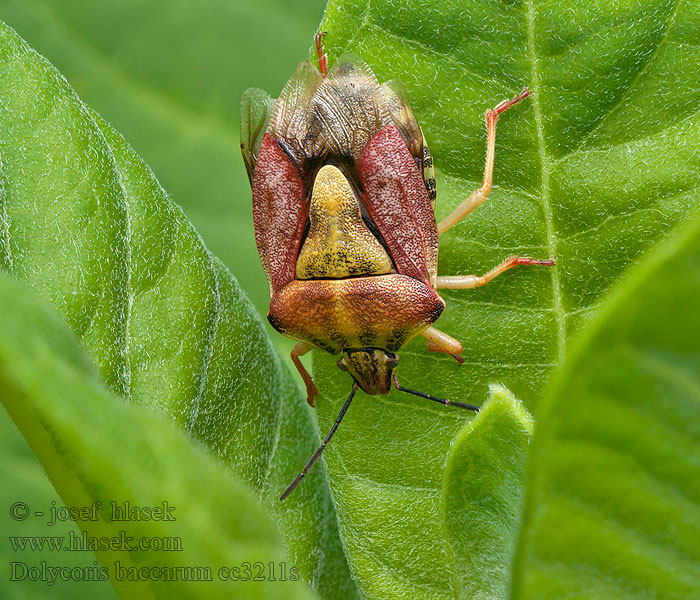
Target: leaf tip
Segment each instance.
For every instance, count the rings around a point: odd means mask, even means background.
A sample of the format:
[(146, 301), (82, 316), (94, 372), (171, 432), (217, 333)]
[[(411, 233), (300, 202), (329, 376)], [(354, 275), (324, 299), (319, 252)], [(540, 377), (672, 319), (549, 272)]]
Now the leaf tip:
[(488, 395), (486, 400), (475, 420), (473, 425), (478, 427), (478, 421), (486, 419), (490, 420), (495, 417), (506, 418), (512, 422), (521, 426), (526, 432), (528, 436), (532, 436), (534, 428), (534, 420), (524, 404), (505, 386), (499, 383), (490, 383)]

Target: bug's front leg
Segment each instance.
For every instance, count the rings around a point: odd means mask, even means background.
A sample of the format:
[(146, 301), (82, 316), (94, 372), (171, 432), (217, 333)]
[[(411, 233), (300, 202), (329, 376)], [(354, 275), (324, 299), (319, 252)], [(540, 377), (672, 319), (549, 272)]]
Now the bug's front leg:
[(290, 355), (293, 362), (300, 374), (305, 384), (307, 392), (307, 403), (312, 407), (314, 407), (314, 398), (318, 395), (318, 391), (310, 375), (301, 362), (300, 357), (304, 355), (315, 347), (311, 344), (302, 342), (298, 342), (293, 348)]
[(510, 257), (485, 274), (480, 276), (474, 275), (452, 276), (437, 276), (436, 289), (471, 289), (483, 286), (505, 271), (522, 265), (551, 266), (555, 266), (555, 259), (538, 260), (528, 257), (520, 257), (516, 255)]
[(492, 178), (495, 155), (496, 125), (500, 114), (518, 102), (527, 97), (530, 93), (526, 86), (519, 95), (509, 100), (501, 102), (494, 109), (486, 111), (485, 117), (487, 128), (487, 152), (482, 185), (473, 192), (448, 216), (437, 225), (438, 232), (442, 233), (456, 224), (486, 200), (492, 185)]
[(451, 356), (460, 364), (464, 363), (464, 358), (460, 356), (463, 350), (462, 344), (457, 340), (433, 327), (429, 327), (420, 334), (426, 338), (426, 344), (430, 352), (442, 352)]

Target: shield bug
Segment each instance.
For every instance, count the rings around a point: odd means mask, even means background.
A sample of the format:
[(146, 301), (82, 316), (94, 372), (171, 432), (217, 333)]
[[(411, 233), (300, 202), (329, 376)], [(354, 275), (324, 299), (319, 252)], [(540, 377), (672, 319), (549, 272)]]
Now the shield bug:
[(520, 94), (486, 111), (487, 155), (482, 184), (444, 220), (437, 224), (433, 213), (436, 194), (431, 155), (402, 85), (397, 80), (379, 84), (369, 67), (353, 55), (342, 55), (329, 71), (318, 33), (315, 40), (319, 63), (318, 69), (308, 60), (299, 66), (275, 101), (259, 89), (246, 90), (241, 103), (241, 146), (253, 193), (253, 212), (256, 243), (270, 287), (271, 301), (268, 318), (275, 329), (299, 342), (290, 354), (306, 385), (308, 402), (311, 406), (318, 391), (299, 358), (315, 347), (340, 356), (338, 366), (353, 377), (352, 389), (328, 435), (301, 472), (282, 495), (282, 500), (291, 493), (321, 454), (343, 418), (358, 388), (371, 395), (384, 395), (393, 387), (440, 403), (477, 411), (477, 406), (442, 399), (400, 386), (394, 371), (399, 361), (398, 351), (412, 338), (422, 334), (430, 351), (445, 352), (461, 363), (462, 344), (432, 327), (446, 305), (436, 289), (472, 289), (483, 285), (505, 271), (520, 265), (554, 265), (554, 261), (512, 256), (484, 275), (437, 276), (438, 237), (480, 205), (490, 193), (494, 160), (496, 124), (501, 113), (530, 95), (526, 87)]

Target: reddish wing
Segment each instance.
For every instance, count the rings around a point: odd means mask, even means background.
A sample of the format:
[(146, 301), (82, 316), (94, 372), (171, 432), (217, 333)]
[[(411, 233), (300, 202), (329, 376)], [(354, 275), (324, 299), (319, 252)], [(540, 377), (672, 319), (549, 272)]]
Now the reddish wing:
[[(402, 86), (394, 81), (379, 86), (373, 74), (359, 59), (349, 57), (336, 63), (324, 79), (310, 62), (302, 63), (283, 89), (272, 109), (269, 97), (253, 90), (244, 95), (244, 118), (249, 120), (242, 129), (243, 149), (249, 174), (253, 174), (253, 206), (257, 245), (272, 293), (294, 279), (296, 261), (308, 214), (308, 205), (304, 177), (312, 174), (300, 172), (311, 158), (320, 163), (327, 156), (358, 161), (359, 183), (363, 191), (362, 202), (385, 240), (399, 272), (435, 287), (437, 266), (437, 229), (426, 185), (434, 183), (430, 177), (424, 179), (424, 140)], [(267, 133), (259, 141), (268, 116)]]
[(261, 144), (253, 179), (253, 213), (256, 242), (263, 266), (273, 293), (295, 277), (295, 265), (309, 209), (305, 194), (303, 181), (297, 169), (273, 137), (266, 133)]
[(399, 273), (412, 277), (433, 286), (436, 273), (438, 234), (432, 206), (421, 174), (398, 129), (394, 124), (390, 124), (374, 135), (360, 155), (359, 164), (360, 179), (364, 194), (363, 199), (370, 216), (378, 228), (387, 244)]

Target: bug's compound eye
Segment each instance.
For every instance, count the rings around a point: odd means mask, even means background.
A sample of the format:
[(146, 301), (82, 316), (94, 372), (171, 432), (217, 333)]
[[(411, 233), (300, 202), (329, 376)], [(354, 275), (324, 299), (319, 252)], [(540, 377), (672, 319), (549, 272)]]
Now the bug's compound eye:
[(345, 358), (343, 357), (341, 357), (337, 362), (337, 366), (342, 370), (347, 372), (348, 370), (348, 368), (345, 362)]
[(398, 366), (399, 360), (399, 356), (393, 353), (385, 352), (386, 356), (385, 363), (387, 368), (392, 370)]

